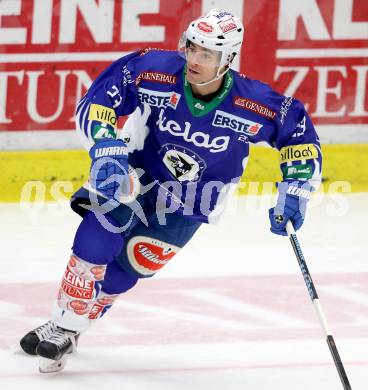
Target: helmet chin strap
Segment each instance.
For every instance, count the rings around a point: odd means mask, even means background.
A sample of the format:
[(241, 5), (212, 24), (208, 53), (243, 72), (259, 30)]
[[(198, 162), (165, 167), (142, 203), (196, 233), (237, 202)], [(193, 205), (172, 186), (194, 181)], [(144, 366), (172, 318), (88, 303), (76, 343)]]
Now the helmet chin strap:
[(209, 84), (221, 78), (222, 77), (229, 71), (230, 67), (231, 64), (235, 56), (233, 55), (231, 59), (224, 64), (225, 66), (225, 70), (221, 73), (219, 73), (220, 69), (221, 69), (222, 65), (219, 66), (217, 72), (216, 76), (210, 80), (206, 82), (198, 83), (190, 83), (197, 86), (204, 86)]
[[(228, 65), (223, 72), (219, 74), (218, 73), (218, 72), (216, 76), (210, 80), (206, 82), (196, 83), (189, 83), (198, 86), (204, 86), (209, 84), (219, 79), (225, 75), (228, 71), (230, 68)], [(218, 70), (221, 68), (219, 66), (219, 68)]]

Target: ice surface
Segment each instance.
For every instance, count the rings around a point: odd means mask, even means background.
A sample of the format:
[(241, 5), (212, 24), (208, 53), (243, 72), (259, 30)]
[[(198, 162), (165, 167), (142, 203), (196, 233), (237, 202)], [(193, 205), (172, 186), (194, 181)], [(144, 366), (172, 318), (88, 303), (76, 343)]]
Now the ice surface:
[[(39, 375), (37, 358), (28, 356), (21, 352), (18, 342), (24, 333), (48, 319), (51, 302), (56, 293), (68, 257), (75, 230), (80, 219), (70, 211), (66, 203), (24, 204), (0, 204), (1, 307), (0, 314), (0, 381), (2, 389), (64, 389), (68, 385), (74, 389), (109, 388), (116, 386), (125, 390), (230, 389), (253, 389), (334, 390), (343, 389), (288, 239), (269, 233), (267, 210), (275, 199), (265, 196), (258, 197), (234, 198), (219, 226), (203, 226), (192, 241), (154, 278), (142, 281), (118, 301), (113, 309), (81, 338), (78, 352), (71, 357), (64, 371), (55, 375)], [(367, 246), (368, 194), (316, 195), (310, 205), (308, 218), (298, 236), (339, 351), (354, 390), (367, 388), (368, 378), (368, 261)]]

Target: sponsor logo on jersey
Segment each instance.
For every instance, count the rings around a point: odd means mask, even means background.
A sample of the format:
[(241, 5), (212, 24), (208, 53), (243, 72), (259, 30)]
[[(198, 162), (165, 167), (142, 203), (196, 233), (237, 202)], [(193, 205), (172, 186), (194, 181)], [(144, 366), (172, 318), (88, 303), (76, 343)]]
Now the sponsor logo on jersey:
[(259, 123), (248, 120), (228, 113), (217, 109), (213, 120), (212, 125), (218, 127), (228, 128), (236, 132), (243, 133), (247, 135), (252, 136), (256, 135), (262, 127), (263, 125)]
[(310, 179), (312, 176), (312, 166), (309, 164), (299, 164), (301, 165), (288, 166), (284, 167), (283, 170), (283, 178), (286, 179)]
[(175, 92), (160, 92), (147, 89), (143, 88), (138, 88), (138, 96), (141, 103), (145, 103), (151, 106), (154, 106), (160, 108), (165, 108), (168, 106), (174, 109), (176, 109), (177, 106), (181, 97), (181, 95)]
[(175, 75), (159, 72), (144, 72), (140, 73), (136, 80), (137, 85), (138, 84), (143, 80), (160, 83), (165, 84), (176, 84), (177, 78)]
[(237, 106), (253, 112), (265, 117), (269, 119), (273, 119), (276, 117), (276, 113), (272, 110), (265, 106), (258, 103), (247, 98), (238, 97), (234, 97), (234, 104)]
[(202, 21), (203, 22), (198, 23), (198, 29), (204, 32), (208, 33), (213, 31), (214, 30), (213, 26), (207, 23)]
[(125, 64), (122, 69), (122, 82), (124, 86), (127, 86), (129, 84), (135, 83), (136, 81), (133, 76), (131, 72), (127, 67)]
[(117, 118), (114, 110), (108, 107), (97, 104), (91, 104), (89, 110), (89, 114), (88, 119), (98, 121), (110, 125), (114, 128), (118, 127), (117, 126)]
[(194, 107), (198, 109), (203, 111), (205, 108), (205, 106), (199, 102), (198, 102), (194, 104)]
[(92, 133), (92, 138), (96, 141), (107, 138), (114, 139), (116, 138), (116, 130), (110, 127), (105, 123), (100, 124), (102, 125), (98, 125), (93, 126)]
[(200, 131), (190, 133), (191, 127), (191, 122), (184, 122), (184, 128), (177, 122), (173, 120), (168, 119), (163, 115), (165, 110), (161, 109), (159, 115), (159, 117), (156, 123), (158, 126), (160, 131), (167, 132), (176, 137), (179, 137), (183, 139), (187, 142), (192, 143), (197, 147), (209, 149), (210, 153), (216, 153), (226, 151), (229, 145), (230, 137), (226, 136), (211, 137), (211, 135)]
[(127, 247), (127, 252), (129, 261), (134, 270), (144, 276), (150, 276), (154, 274), (171, 260), (180, 249), (180, 248), (160, 240), (144, 236), (136, 236), (129, 240)]
[(67, 266), (66, 270), (64, 274), (61, 287), (64, 292), (69, 296), (74, 298), (87, 299), (91, 299), (93, 295), (94, 287), (94, 280), (87, 280), (83, 277), (78, 276)]
[(312, 144), (303, 144), (301, 145), (287, 146), (282, 148), (280, 151), (280, 159), (281, 163), (296, 161), (301, 160), (311, 159), (318, 158), (318, 152), (316, 147)]
[(280, 117), (280, 121), (283, 125), (286, 116), (289, 109), (292, 104), (293, 100), (294, 100), (293, 97), (285, 97), (285, 98), (281, 104), (280, 111), (281, 119)]
[(176, 109), (177, 106), (181, 97), (181, 95), (175, 92), (172, 92), (171, 96), (168, 103), (166, 104), (170, 107), (174, 109)]
[(164, 146), (160, 151), (161, 156), (164, 164), (170, 172), (178, 181), (183, 182), (191, 181), (192, 182), (199, 180), (203, 172), (206, 167), (204, 160), (200, 158), (197, 154), (190, 150), (179, 145), (174, 145), (170, 144)]
[(145, 55), (151, 51), (166, 51), (170, 52), (171, 51), (175, 51), (173, 50), (165, 49), (161, 48), (151, 47), (149, 48), (143, 49), (140, 54), (140, 56), (141, 56)]
[(224, 34), (228, 33), (236, 29), (237, 27), (237, 26), (233, 18), (231, 18), (224, 21), (220, 21), (218, 24)]

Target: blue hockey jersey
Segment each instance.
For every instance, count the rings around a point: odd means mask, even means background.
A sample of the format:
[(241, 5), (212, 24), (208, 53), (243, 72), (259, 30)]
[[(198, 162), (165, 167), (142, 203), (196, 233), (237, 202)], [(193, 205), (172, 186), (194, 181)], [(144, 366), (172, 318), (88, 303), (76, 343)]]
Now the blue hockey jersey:
[[(318, 188), (321, 176), (321, 152), (318, 137), (311, 121), (303, 106), (297, 99), (280, 95), (262, 82), (250, 79), (233, 70), (227, 72), (222, 89), (217, 96), (208, 103), (194, 97), (185, 77), (186, 65), (185, 59), (176, 51), (148, 50), (129, 54), (116, 61), (100, 74), (78, 105), (76, 114), (77, 130), (84, 140), (87, 148), (102, 138), (122, 137), (129, 141), (130, 153), (135, 166), (143, 169), (159, 187), (177, 203), (176, 212), (204, 222), (209, 222), (217, 216), (224, 200), (238, 182), (245, 168), (249, 152), (249, 143), (264, 143), (279, 150), (281, 168), (284, 180), (308, 181), (313, 188)], [(118, 117), (132, 114), (124, 130), (120, 133), (117, 128)]]

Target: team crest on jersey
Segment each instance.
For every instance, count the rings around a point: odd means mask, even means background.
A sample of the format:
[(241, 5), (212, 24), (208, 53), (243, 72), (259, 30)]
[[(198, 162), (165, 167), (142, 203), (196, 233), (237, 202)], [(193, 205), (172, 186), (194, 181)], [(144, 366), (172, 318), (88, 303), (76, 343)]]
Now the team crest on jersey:
[(257, 135), (259, 131), (263, 126), (262, 124), (255, 122), (249, 120), (241, 117), (236, 116), (220, 110), (216, 110), (216, 112), (213, 120), (212, 125), (218, 127), (228, 128), (236, 132), (243, 133), (249, 136), (253, 136)]
[(194, 182), (199, 180), (203, 172), (206, 167), (204, 160), (200, 158), (197, 154), (190, 150), (178, 145), (168, 144), (163, 146), (160, 152), (163, 162), (169, 171), (178, 181), (183, 182)]

